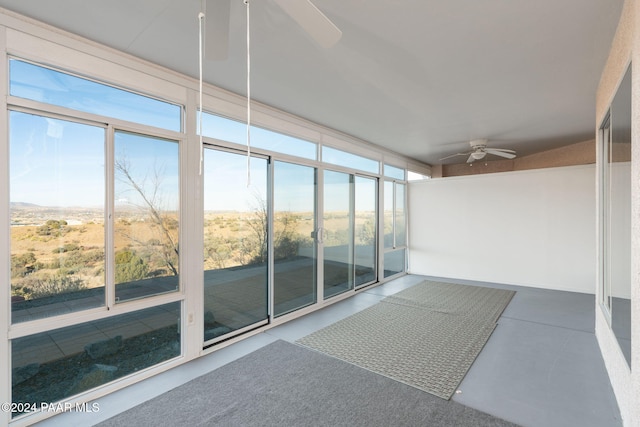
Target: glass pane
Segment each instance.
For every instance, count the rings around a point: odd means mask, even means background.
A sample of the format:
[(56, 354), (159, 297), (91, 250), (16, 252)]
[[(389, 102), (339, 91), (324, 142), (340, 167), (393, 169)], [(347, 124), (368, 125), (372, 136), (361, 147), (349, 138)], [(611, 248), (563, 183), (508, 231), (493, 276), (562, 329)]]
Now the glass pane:
[(401, 250), (396, 250), (384, 253), (384, 277), (386, 278), (405, 271), (405, 249), (399, 249)]
[(608, 169), (609, 175), (609, 219), (609, 275), (611, 295), (611, 308), (612, 328), (628, 364), (631, 365), (631, 293), (632, 251), (631, 233), (632, 225), (631, 217), (632, 205), (632, 176), (631, 172), (632, 144), (632, 133), (631, 68), (629, 68), (614, 98), (611, 108), (611, 138)]
[(393, 166), (386, 164), (384, 166), (384, 175), (387, 177), (396, 179), (400, 180), (404, 180), (405, 178), (405, 171), (404, 169)]
[(181, 128), (181, 107), (176, 105), (96, 82), (18, 60), (12, 59), (10, 63), (10, 95), (95, 114), (148, 125), (179, 132)]
[(323, 239), (324, 271), (324, 299), (339, 294), (353, 288), (353, 217), (352, 213), (353, 175), (331, 171), (324, 171), (324, 207), (323, 222), (324, 234)]
[(358, 286), (375, 281), (376, 277), (376, 255), (377, 205), (377, 181), (374, 179), (355, 176), (355, 183), (355, 281), (355, 285)]
[[(292, 137), (255, 126), (251, 126), (251, 144), (252, 146), (303, 158), (315, 160), (317, 156), (317, 144)], [(246, 144), (246, 124), (241, 122), (204, 112), (202, 119), (202, 135), (209, 137), (240, 144)]]
[(395, 192), (396, 196), (395, 211), (395, 247), (406, 246), (406, 229), (405, 206), (405, 194), (406, 186), (403, 184), (395, 183)]
[(384, 208), (383, 217), (384, 239), (384, 248), (393, 248), (395, 244), (394, 241), (394, 225), (393, 221), (394, 213), (394, 183), (391, 181), (384, 181)]
[(316, 192), (316, 173), (315, 168), (275, 161), (274, 175), (274, 269), (274, 315), (278, 316), (312, 304), (316, 302), (316, 248), (314, 236), (316, 228), (315, 220)]
[(41, 402), (53, 403), (179, 356), (181, 352), (180, 337), (180, 303), (176, 302), (143, 310), (37, 334), (13, 340), (11, 344), (12, 362), (12, 403), (34, 403), (39, 406)]
[(266, 319), (268, 314), (267, 271), (267, 225), (268, 221), (267, 200), (267, 160), (259, 158), (251, 158), (251, 185), (247, 187), (247, 156), (210, 149), (206, 149), (204, 161), (204, 310), (204, 341), (210, 340)]
[(418, 173), (410, 171), (408, 171), (407, 174), (407, 180), (410, 181), (416, 181), (429, 179), (431, 178), (427, 175), (425, 175)]
[(116, 301), (123, 301), (177, 291), (179, 286), (179, 155), (177, 142), (124, 132), (115, 132), (115, 184), (114, 235)]
[(611, 314), (611, 283), (610, 279), (609, 246), (610, 224), (608, 220), (609, 216), (610, 195), (609, 186), (609, 180), (610, 160), (609, 155), (611, 147), (610, 119), (607, 118), (601, 130), (602, 138), (602, 152), (601, 150), (602, 159), (600, 164), (601, 170), (601, 187), (600, 192), (602, 208), (601, 213), (601, 240), (602, 240), (600, 257), (602, 261), (602, 302), (606, 308), (607, 312)]
[(356, 169), (376, 174), (379, 174), (379, 162), (377, 161), (339, 150), (326, 146), (322, 146), (322, 161), (325, 162), (349, 168)]
[(105, 189), (105, 132), (102, 128), (17, 112), (10, 112), (10, 159), (11, 281), (12, 321), (16, 323), (105, 305), (105, 260), (104, 211)]

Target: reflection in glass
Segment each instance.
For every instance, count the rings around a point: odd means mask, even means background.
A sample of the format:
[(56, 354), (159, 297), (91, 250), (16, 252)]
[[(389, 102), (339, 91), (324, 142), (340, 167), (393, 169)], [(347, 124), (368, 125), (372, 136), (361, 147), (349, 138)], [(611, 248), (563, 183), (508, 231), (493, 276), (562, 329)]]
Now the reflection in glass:
[(377, 182), (375, 179), (355, 176), (355, 213), (354, 217), (355, 239), (355, 285), (358, 286), (375, 281), (376, 277), (376, 238), (377, 222), (376, 217), (377, 195)]
[(384, 277), (386, 278), (405, 271), (405, 249), (393, 250), (395, 251), (386, 252), (384, 256)]
[(105, 305), (104, 283), (105, 255), (104, 220), (105, 156), (104, 152), (105, 132), (102, 128), (12, 111), (10, 115), (10, 154), (11, 282), (12, 321), (16, 323)]
[(608, 161), (605, 166), (608, 173), (607, 181), (608, 185), (608, 259), (609, 264), (607, 269), (611, 301), (610, 304), (612, 328), (628, 364), (631, 365), (631, 245), (631, 140), (632, 115), (631, 88), (631, 68), (629, 68), (623, 79), (611, 105), (611, 139), (608, 152)]
[(394, 235), (394, 182), (390, 181), (385, 181), (384, 184), (383, 227), (384, 233), (384, 248), (392, 248), (395, 246)]
[(610, 203), (609, 178), (611, 140), (610, 117), (607, 117), (601, 129), (602, 144), (601, 155), (602, 156), (600, 173), (601, 185), (600, 193), (603, 209), (601, 210), (600, 227), (601, 237), (602, 243), (600, 249), (600, 257), (602, 261), (601, 269), (602, 273), (602, 303), (607, 313), (611, 314), (611, 282), (609, 279), (610, 275), (609, 250), (608, 240), (610, 235), (609, 210)]
[(395, 225), (395, 246), (397, 247), (406, 246), (406, 229), (405, 206), (405, 192), (406, 188), (405, 184), (395, 183), (395, 211), (394, 215)]
[(388, 164), (384, 164), (384, 176), (386, 177), (395, 179), (400, 180), (404, 180), (405, 178), (405, 170)]
[(353, 288), (353, 218), (352, 200), (354, 176), (349, 174), (331, 171), (324, 171), (324, 211), (323, 218), (324, 238), (323, 253), (324, 261), (323, 266), (324, 270), (324, 299), (341, 293)]
[(176, 302), (104, 319), (53, 330), (13, 340), (11, 344), (12, 382), (12, 403), (53, 403), (179, 356), (181, 352), (180, 337), (180, 303)]
[(204, 159), (204, 340), (208, 341), (266, 319), (268, 314), (267, 280), (268, 276), (267, 225), (268, 221), (267, 198), (267, 160), (260, 158), (251, 158), (251, 185), (247, 187), (247, 156), (210, 149), (205, 149)]
[(15, 96), (95, 114), (157, 127), (178, 132), (181, 130), (181, 107), (176, 105), (71, 75), (15, 59), (10, 59), (10, 95)]
[[(252, 146), (307, 159), (315, 160), (317, 156), (317, 144), (255, 126), (251, 126), (251, 144)], [(236, 143), (246, 145), (246, 124), (230, 119), (209, 113), (204, 112), (202, 115), (202, 130), (203, 136)]]
[[(384, 181), (384, 210), (383, 215), (384, 247), (387, 251), (384, 256), (384, 278), (405, 271), (405, 248), (407, 243), (406, 236), (406, 218), (405, 214), (406, 196), (406, 185), (401, 183), (390, 181)], [(393, 248), (393, 252), (388, 250)]]
[(275, 162), (274, 169), (274, 302), (274, 315), (278, 316), (312, 304), (316, 302), (316, 253), (315, 236), (316, 174), (315, 168), (282, 162)]
[(178, 142), (125, 132), (115, 132), (115, 182), (114, 235), (116, 300), (120, 302), (170, 292), (177, 291), (179, 284), (179, 165)]
[(322, 146), (322, 161), (328, 163), (353, 169), (357, 169), (375, 174), (379, 174), (379, 162), (371, 159), (326, 146)]

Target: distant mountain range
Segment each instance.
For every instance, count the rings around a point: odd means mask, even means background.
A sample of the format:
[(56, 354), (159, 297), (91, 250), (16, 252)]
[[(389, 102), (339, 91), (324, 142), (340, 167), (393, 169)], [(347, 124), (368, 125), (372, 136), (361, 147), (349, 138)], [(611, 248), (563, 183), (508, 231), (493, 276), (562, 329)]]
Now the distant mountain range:
[[(17, 211), (34, 211), (32, 212), (58, 211), (73, 212), (78, 211), (82, 212), (93, 211), (104, 211), (104, 208), (101, 206), (48, 206), (40, 205), (32, 203), (24, 202), (10, 202), (10, 209)], [(120, 208), (118, 209), (122, 211), (127, 209)]]
[(23, 202), (10, 202), (10, 207), (13, 208), (41, 208), (42, 206), (36, 204)]

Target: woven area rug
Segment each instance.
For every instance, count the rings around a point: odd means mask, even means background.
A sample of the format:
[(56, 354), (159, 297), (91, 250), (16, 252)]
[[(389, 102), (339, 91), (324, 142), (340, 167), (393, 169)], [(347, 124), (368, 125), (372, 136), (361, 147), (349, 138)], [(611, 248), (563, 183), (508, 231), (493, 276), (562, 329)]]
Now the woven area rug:
[(334, 427), (383, 427), (394, 426), (463, 427), (518, 427), (511, 423), (455, 402), (444, 400), (340, 360), (292, 343), (277, 341), (100, 423), (98, 427), (180, 426), (197, 427), (221, 426), (226, 427), (287, 427), (291, 426)]
[(497, 320), (516, 292), (490, 288), (425, 281), (384, 299), (373, 306), (298, 340), (298, 343), (422, 390), (444, 399), (450, 399), (454, 392), (495, 328)]

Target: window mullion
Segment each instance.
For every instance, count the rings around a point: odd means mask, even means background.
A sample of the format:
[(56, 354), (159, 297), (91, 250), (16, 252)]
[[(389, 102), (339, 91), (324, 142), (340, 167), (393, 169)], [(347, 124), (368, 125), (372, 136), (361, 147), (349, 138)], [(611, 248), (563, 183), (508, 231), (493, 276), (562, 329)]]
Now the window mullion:
[(106, 307), (111, 310), (115, 304), (115, 277), (114, 244), (114, 193), (115, 183), (114, 160), (114, 139), (115, 131), (113, 125), (109, 125), (106, 132), (105, 155), (106, 164), (105, 168), (106, 179), (105, 200), (105, 289)]
[(396, 227), (397, 223), (396, 212), (397, 212), (396, 208), (397, 196), (396, 197), (397, 189), (397, 183), (393, 180), (392, 187), (392, 217), (392, 248), (396, 250)]

